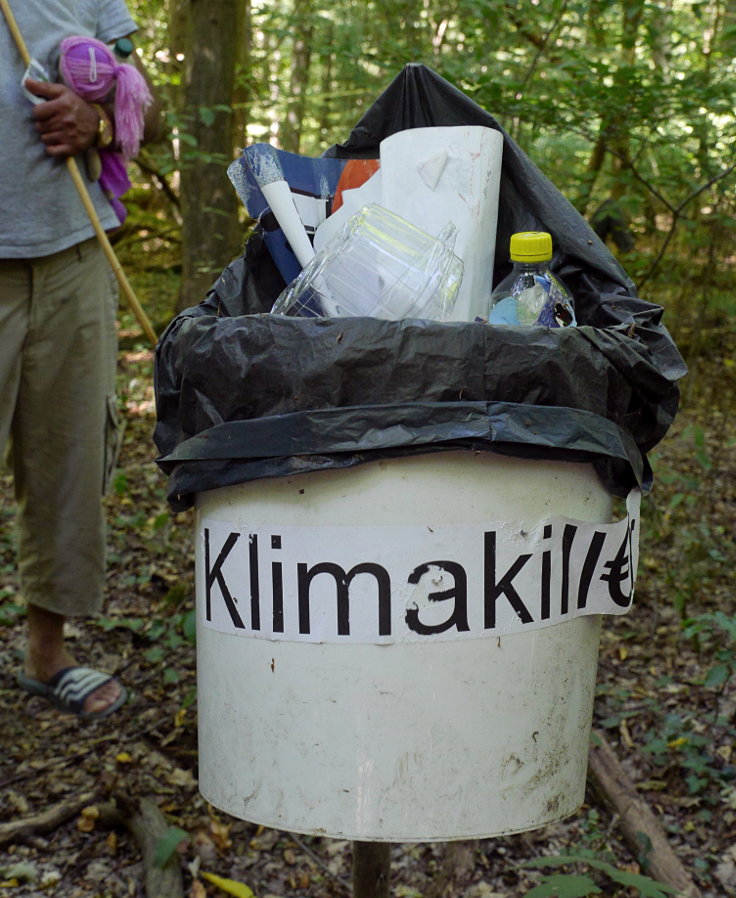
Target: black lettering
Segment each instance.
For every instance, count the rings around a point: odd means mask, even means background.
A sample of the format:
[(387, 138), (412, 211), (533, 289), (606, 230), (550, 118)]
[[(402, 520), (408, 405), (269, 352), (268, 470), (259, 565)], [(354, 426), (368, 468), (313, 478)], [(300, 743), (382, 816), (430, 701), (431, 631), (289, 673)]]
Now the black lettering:
[[(283, 588), (283, 565), (279, 562), (272, 562), (272, 570), (271, 574), (272, 586), (272, 629), (274, 633), (284, 633), (284, 608), (283, 601), (284, 597)], [(271, 548), (279, 551), (282, 547), (282, 537), (277, 534), (271, 535)]]
[(562, 541), (562, 575), (561, 586), (560, 609), (560, 614), (567, 614), (569, 609), (569, 579), (570, 557), (573, 541), (577, 531), (577, 526), (570, 524), (564, 526)]
[(496, 583), (496, 534), (494, 530), (484, 534), (484, 629), (493, 629), (496, 625), (496, 601), (503, 594), (509, 601), (522, 623), (529, 623), (534, 620), (511, 583), (532, 556), (530, 553), (519, 556), (503, 577)]
[(595, 531), (592, 538), (583, 566), (580, 578), (578, 589), (577, 608), (582, 609), (586, 607), (588, 594), (597, 563), (601, 553), (606, 537), (605, 532)]
[(259, 582), (258, 559), (258, 538), (257, 534), (250, 534), (249, 539), (249, 561), (250, 595), (251, 626), (254, 631), (260, 630), (260, 597)]
[(408, 628), (421, 635), (430, 635), (444, 632), (454, 627), (460, 632), (469, 630), (467, 611), (467, 574), (464, 568), (456, 562), (443, 560), (428, 562), (419, 566), (413, 570), (408, 579), (409, 583), (415, 585), (419, 583), (423, 576), (428, 575), (432, 566), (452, 575), (454, 579), (453, 588), (427, 593), (427, 600), (434, 602), (445, 601), (455, 598), (452, 614), (446, 621), (432, 626), (419, 621), (419, 608), (415, 606), (407, 609), (405, 617)]
[[(609, 583), (609, 594), (613, 602), (620, 607), (626, 608), (630, 606), (633, 600), (633, 588), (634, 578), (633, 573), (630, 569), (631, 565), (631, 538), (635, 522), (631, 521), (630, 525), (627, 525), (626, 532), (623, 540), (614, 559), (605, 563), (608, 573), (601, 575), (601, 579)], [(630, 587), (628, 593), (623, 592), (620, 585), (625, 581), (629, 581)]]
[(228, 588), (221, 569), (224, 562), (240, 537), (240, 533), (230, 532), (216, 560), (214, 567), (210, 567), (210, 533), (208, 528), (204, 528), (205, 544), (205, 585), (206, 607), (206, 619), (211, 621), (211, 591), (213, 584), (217, 582), (234, 626), (245, 630), (245, 625), (240, 617), (233, 598)]
[[(541, 620), (548, 620), (551, 615), (551, 551), (545, 550), (542, 556), (541, 589)], [(552, 535), (552, 525), (544, 525), (543, 536), (547, 541)]]
[(274, 633), (284, 633), (284, 628), (283, 582), (282, 569), (283, 565), (278, 562), (273, 562), (272, 565), (272, 628)]
[(391, 635), (391, 587), (389, 573), (380, 565), (368, 562), (356, 565), (347, 572), (339, 565), (329, 562), (322, 562), (309, 569), (305, 563), (297, 564), (297, 582), (299, 629), (300, 634), (307, 634), (311, 633), (309, 595), (311, 582), (317, 575), (324, 574), (331, 575), (335, 581), (337, 597), (337, 635), (350, 635), (349, 604), (349, 586), (356, 575), (364, 573), (374, 575), (378, 589), (378, 631), (380, 636)]

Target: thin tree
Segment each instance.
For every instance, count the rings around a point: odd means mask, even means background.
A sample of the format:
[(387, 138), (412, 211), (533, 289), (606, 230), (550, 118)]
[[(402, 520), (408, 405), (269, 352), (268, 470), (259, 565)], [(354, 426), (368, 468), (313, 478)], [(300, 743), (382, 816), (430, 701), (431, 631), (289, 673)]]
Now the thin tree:
[(238, 217), (239, 200), (227, 176), (227, 167), (233, 156), (233, 101), (237, 47), (240, 35), (242, 0), (220, 0), (216, 4), (204, 0), (175, 0), (176, 11), (181, 27), (183, 61), (182, 84), (182, 106), (180, 110), (182, 242), (182, 286), (179, 307), (184, 308), (198, 303), (224, 267), (241, 250), (242, 238)]

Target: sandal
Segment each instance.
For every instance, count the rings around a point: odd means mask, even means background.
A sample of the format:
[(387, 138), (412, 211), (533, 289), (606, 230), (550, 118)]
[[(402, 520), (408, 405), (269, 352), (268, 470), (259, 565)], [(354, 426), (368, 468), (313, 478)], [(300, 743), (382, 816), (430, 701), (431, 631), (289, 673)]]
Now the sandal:
[(104, 718), (112, 714), (126, 701), (127, 691), (121, 683), (121, 694), (108, 707), (96, 712), (84, 712), (84, 704), (87, 698), (98, 689), (116, 678), (87, 667), (68, 667), (59, 671), (45, 683), (21, 672), (17, 677), (19, 685), (29, 693), (43, 697), (60, 710), (70, 712), (86, 720), (95, 720)]

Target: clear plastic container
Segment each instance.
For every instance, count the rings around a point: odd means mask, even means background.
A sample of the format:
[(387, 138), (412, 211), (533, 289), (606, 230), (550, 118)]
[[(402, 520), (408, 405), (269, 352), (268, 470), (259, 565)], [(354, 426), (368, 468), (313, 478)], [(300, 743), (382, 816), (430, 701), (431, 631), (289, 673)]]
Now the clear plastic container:
[(549, 265), (552, 255), (552, 236), (546, 232), (520, 232), (512, 235), (510, 242), (510, 257), (513, 264), (512, 272), (495, 288), (491, 295), (488, 322), (494, 325), (504, 324), (513, 325), (560, 327), (576, 325), (572, 295), (563, 282), (551, 272)]
[(452, 252), (457, 230), (450, 222), (436, 239), (379, 204), (369, 204), (353, 215), (333, 240), (323, 247), (290, 285), (281, 293), (272, 309), (273, 314), (307, 317), (347, 317), (366, 316), (394, 320), (407, 318), (448, 319), (455, 304), (463, 272), (463, 262)]

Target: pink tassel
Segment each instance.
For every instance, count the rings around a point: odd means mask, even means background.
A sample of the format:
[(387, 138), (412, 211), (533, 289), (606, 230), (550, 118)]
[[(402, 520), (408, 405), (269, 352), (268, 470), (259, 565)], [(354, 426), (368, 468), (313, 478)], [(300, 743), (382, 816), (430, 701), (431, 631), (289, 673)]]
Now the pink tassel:
[(66, 38), (61, 42), (60, 71), (63, 80), (72, 90), (84, 99), (94, 102), (106, 99), (114, 89), (115, 132), (117, 142), (123, 155), (127, 158), (133, 158), (139, 150), (144, 128), (144, 109), (153, 101), (143, 75), (134, 67), (126, 63), (119, 64), (111, 50), (102, 42), (92, 37), (76, 36)]

